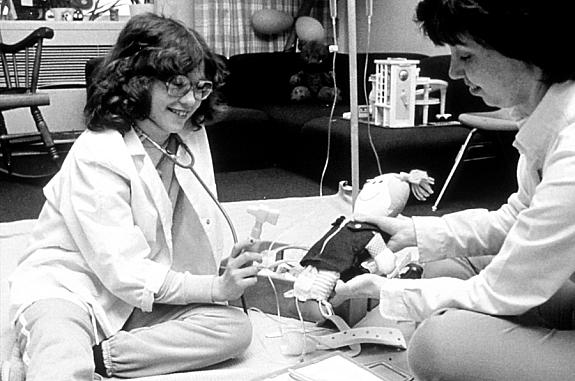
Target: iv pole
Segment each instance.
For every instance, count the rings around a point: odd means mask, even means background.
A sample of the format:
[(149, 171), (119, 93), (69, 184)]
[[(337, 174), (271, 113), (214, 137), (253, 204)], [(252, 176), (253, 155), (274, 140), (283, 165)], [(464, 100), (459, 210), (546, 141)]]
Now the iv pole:
[(359, 193), (359, 155), (358, 106), (357, 66), (357, 44), (356, 21), (356, 0), (349, 0), (347, 1), (348, 43), (349, 66), (350, 96), (350, 134), (351, 156), (352, 201), (352, 213), (354, 208), (357, 197)]

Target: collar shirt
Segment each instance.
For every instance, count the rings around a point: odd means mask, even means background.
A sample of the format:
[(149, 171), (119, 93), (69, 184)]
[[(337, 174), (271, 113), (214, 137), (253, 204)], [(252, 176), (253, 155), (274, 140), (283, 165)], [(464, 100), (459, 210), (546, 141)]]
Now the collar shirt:
[(495, 255), (491, 263), (477, 275), (467, 280), (447, 278), (408, 280), (389, 279), (381, 289), (380, 310), (383, 315), (391, 319), (420, 321), (441, 308), (461, 308), (494, 315), (518, 315), (547, 301), (575, 271), (575, 82), (571, 81), (551, 86), (533, 113), (521, 122), (514, 144), (520, 155), (517, 170), (518, 190), (508, 198), (507, 203), (497, 210), (472, 209), (437, 217), (413, 217), (421, 262), (426, 262), (456, 256)]
[[(86, 131), (79, 137), (68, 154), (60, 171), (44, 188), (46, 200), (31, 236), (29, 245), (10, 280), (11, 292), (11, 315), (15, 319), (21, 311), (36, 300), (58, 297), (74, 301), (90, 311), (96, 322), (100, 336), (106, 337), (118, 331), (135, 308), (151, 311), (154, 300), (154, 294), (158, 292), (170, 268), (180, 271), (174, 248), (183, 246), (173, 241), (190, 235), (173, 233), (173, 204), (153, 163), (135, 132), (129, 131), (123, 137), (118, 131), (107, 130), (99, 132)], [(209, 196), (189, 169), (177, 167), (173, 170), (178, 183), (196, 214), (194, 232), (202, 230), (211, 248), (208, 257), (200, 257), (196, 261), (205, 261), (206, 265), (197, 264), (196, 268), (207, 269), (204, 273), (194, 274), (194, 290), (189, 290), (199, 302), (211, 302), (211, 284), (217, 270), (213, 263), (219, 263), (224, 252), (231, 249), (231, 238), (225, 228), (225, 221)], [(194, 131), (189, 129), (179, 135), (195, 156), (195, 170), (210, 190), (216, 195), (215, 178), (205, 129)], [(185, 150), (180, 146), (178, 156), (186, 155)], [(186, 226), (178, 226), (175, 231), (186, 231)], [(177, 217), (176, 221), (187, 221)]]

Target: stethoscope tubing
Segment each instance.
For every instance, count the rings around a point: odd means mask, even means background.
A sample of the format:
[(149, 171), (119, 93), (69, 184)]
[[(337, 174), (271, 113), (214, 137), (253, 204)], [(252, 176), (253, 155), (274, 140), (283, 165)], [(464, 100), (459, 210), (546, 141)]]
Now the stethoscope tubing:
[(234, 244), (238, 243), (238, 236), (232, 221), (230, 217), (226, 211), (213, 193), (201, 178), (194, 168), (195, 160), (193, 153), (187, 144), (183, 141), (179, 135), (176, 135), (178, 142), (184, 149), (190, 158), (190, 162), (187, 164), (181, 162), (178, 158), (176, 153), (170, 153), (163, 147), (152, 139), (143, 131), (138, 127), (134, 125), (133, 129), (143, 137), (165, 156), (177, 166), (185, 169), (189, 169), (213, 201), (227, 222), (233, 238)]

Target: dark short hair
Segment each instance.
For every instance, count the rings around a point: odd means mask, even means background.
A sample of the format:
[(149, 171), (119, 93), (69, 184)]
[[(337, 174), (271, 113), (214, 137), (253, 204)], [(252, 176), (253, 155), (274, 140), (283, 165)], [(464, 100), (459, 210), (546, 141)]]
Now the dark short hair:
[[(135, 121), (145, 119), (149, 114), (151, 106), (150, 90), (152, 81), (156, 79), (164, 81), (175, 75), (189, 73), (198, 68), (203, 67), (205, 79), (211, 80), (216, 88), (222, 84), (226, 72), (222, 60), (210, 50), (203, 38), (196, 32), (179, 21), (156, 14), (147, 13), (132, 17), (121, 31), (116, 43), (97, 71), (84, 112), (87, 128), (91, 130), (116, 129), (123, 133), (129, 130)], [(206, 117), (211, 117), (218, 96), (211, 94), (201, 105), (192, 117), (192, 123), (199, 128)]]
[(575, 66), (568, 57), (573, 31), (572, 27), (575, 7), (575, 0), (423, 0), (417, 5), (415, 19), (425, 34), (437, 45), (454, 45), (462, 43), (462, 38), (467, 37), (487, 48), (495, 50), (507, 57), (523, 61), (541, 68), (546, 83), (556, 83), (575, 78)]

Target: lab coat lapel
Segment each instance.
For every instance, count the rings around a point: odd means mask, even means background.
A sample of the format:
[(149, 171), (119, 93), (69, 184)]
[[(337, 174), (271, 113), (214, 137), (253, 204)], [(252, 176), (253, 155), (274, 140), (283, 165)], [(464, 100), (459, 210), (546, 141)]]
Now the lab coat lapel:
[[(212, 246), (212, 250), (216, 263), (220, 262), (226, 243), (224, 239), (225, 234), (222, 230), (222, 223), (225, 223), (210, 197), (200, 183), (190, 171), (183, 168), (175, 167), (175, 173), (184, 192), (197, 214), (202, 224), (202, 226), (210, 241)], [(195, 156), (195, 162), (194, 167), (195, 171), (214, 195), (217, 194), (214, 174), (209, 146), (205, 129), (196, 130), (188, 129), (183, 131), (179, 134), (185, 144), (187, 144)], [(182, 155), (183, 162), (186, 160), (186, 154), (183, 147), (179, 147), (178, 151), (178, 155)]]
[(140, 178), (148, 190), (153, 202), (156, 207), (164, 235), (171, 254), (173, 250), (171, 228), (172, 230), (173, 208), (171, 202), (160, 177), (150, 158), (146, 153), (142, 144), (136, 133), (132, 130), (126, 133), (124, 138), (129, 151), (133, 158), (139, 172)]

